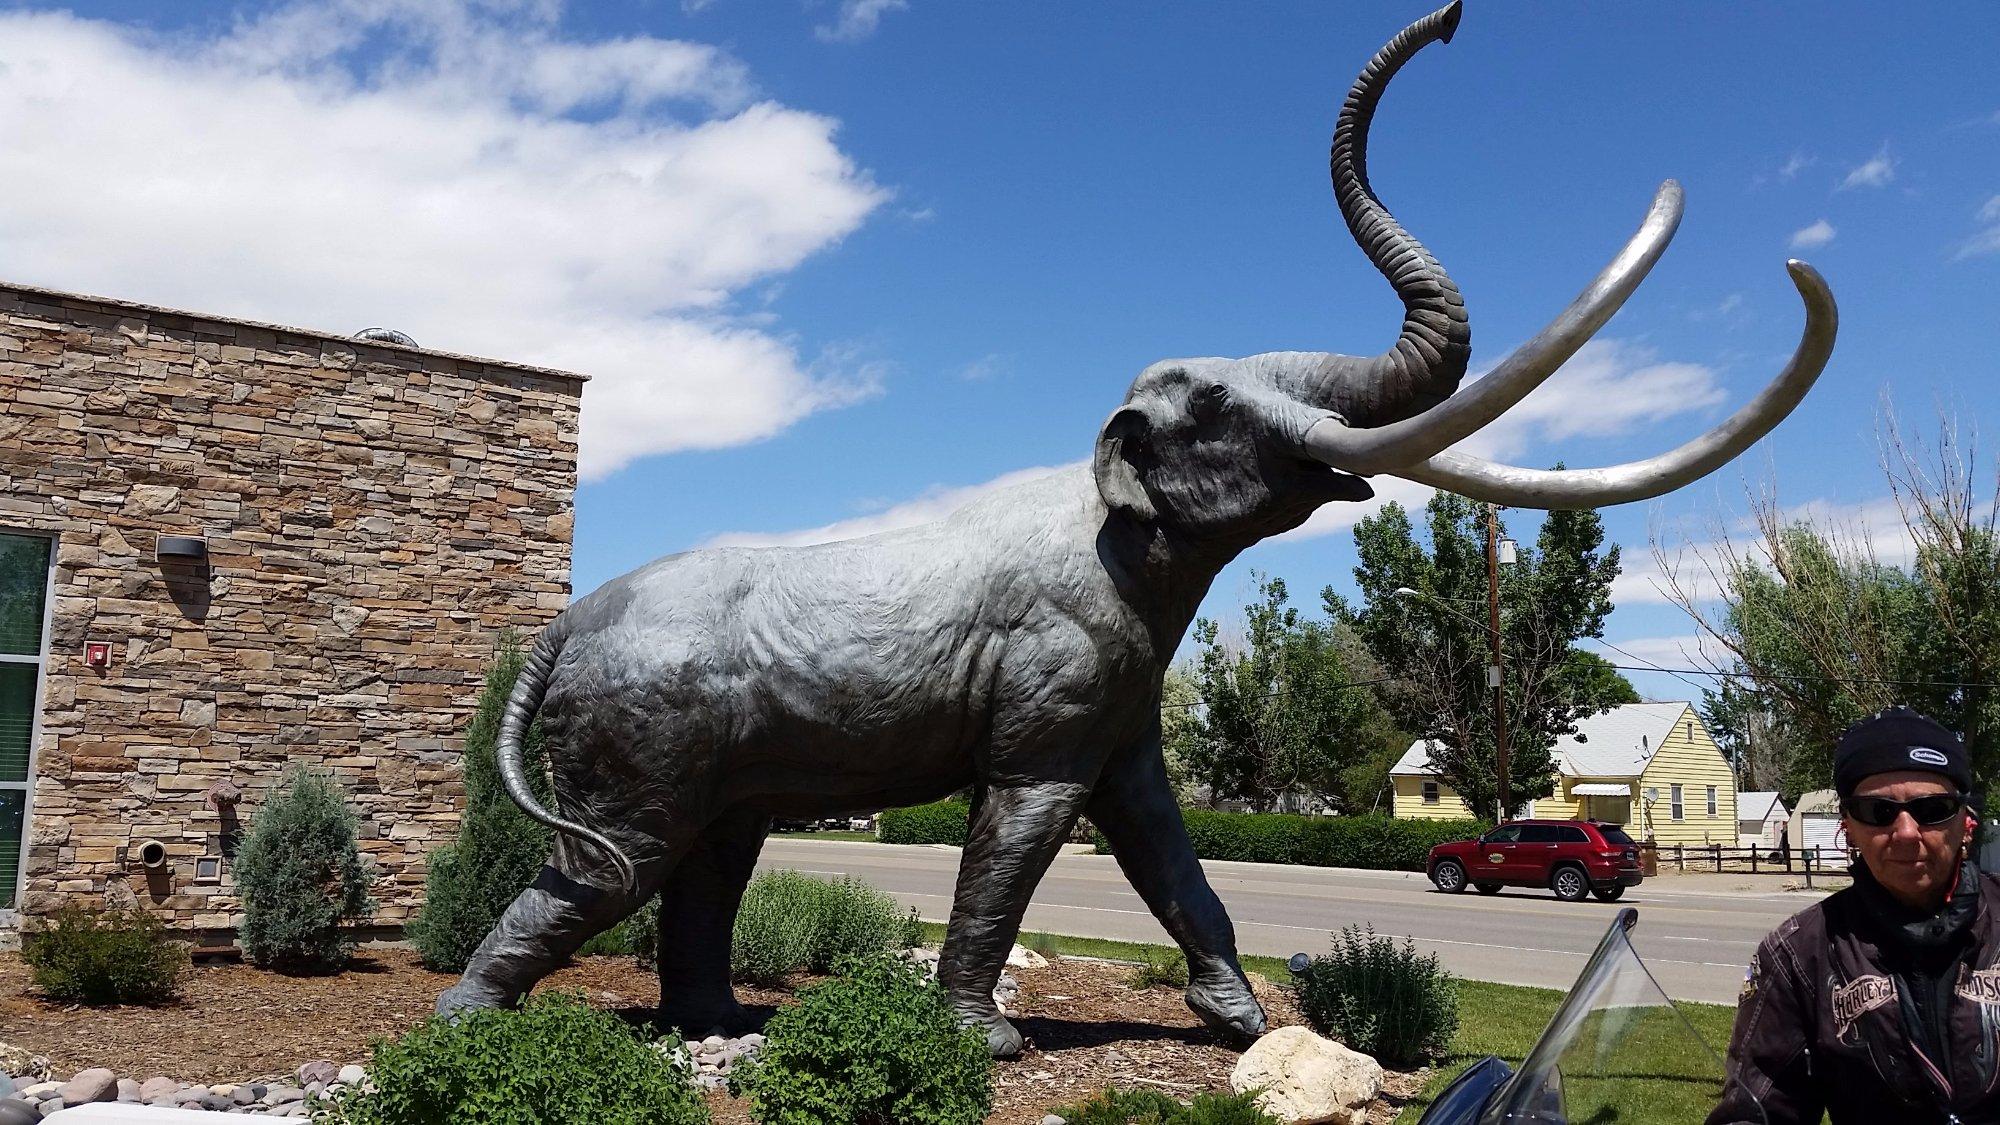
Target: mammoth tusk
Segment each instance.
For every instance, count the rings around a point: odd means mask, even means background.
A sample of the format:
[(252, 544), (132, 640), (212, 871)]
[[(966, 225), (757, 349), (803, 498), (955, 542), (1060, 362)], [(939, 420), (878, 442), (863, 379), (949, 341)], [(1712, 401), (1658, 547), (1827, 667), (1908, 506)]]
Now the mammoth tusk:
[(1658, 188), (1646, 218), (1622, 250), (1554, 320), (1480, 379), (1418, 416), (1379, 427), (1351, 428), (1331, 419), (1317, 423), (1305, 438), (1308, 453), (1320, 461), (1354, 474), (1396, 473), (1451, 446), (1500, 416), (1547, 379), (1617, 312), (1657, 262), (1676, 231), (1683, 210), (1683, 193), (1677, 182), (1669, 179)]
[(1586, 509), (1652, 498), (1699, 479), (1724, 464), (1766, 434), (1799, 403), (1821, 373), (1834, 345), (1838, 316), (1833, 296), (1820, 275), (1806, 263), (1794, 260), (1787, 267), (1806, 307), (1806, 323), (1798, 348), (1780, 375), (1749, 403), (1716, 428), (1674, 450), (1645, 460), (1586, 470), (1535, 470), (1506, 465), (1448, 451), (1439, 453), (1414, 468), (1395, 470), (1393, 474), (1455, 492), (1476, 500), (1534, 509)]

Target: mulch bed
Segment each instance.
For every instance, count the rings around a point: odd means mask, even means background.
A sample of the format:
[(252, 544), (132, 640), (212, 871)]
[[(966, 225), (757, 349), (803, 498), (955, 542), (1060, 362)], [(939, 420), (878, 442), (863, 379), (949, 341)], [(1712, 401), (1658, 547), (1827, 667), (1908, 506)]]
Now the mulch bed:
[[(348, 973), (294, 978), (235, 962), (208, 962), (191, 971), (178, 1004), (162, 1008), (86, 1008), (52, 1005), (36, 997), (18, 957), (0, 955), (0, 1041), (48, 1056), (60, 1073), (98, 1065), (142, 1081), (157, 1074), (193, 1083), (291, 1077), (300, 1063), (314, 1059), (367, 1063), (371, 1039), (401, 1034), (430, 1015), (435, 998), (457, 978), (424, 970), (408, 949), (365, 949)], [(1202, 1027), (1174, 988), (1132, 990), (1128, 966), (1065, 957), (1042, 968), (1012, 970), (1022, 985), (1019, 1026), (1031, 1045), (1023, 1057), (995, 1065), (993, 1125), (1037, 1125), (1045, 1113), (1104, 1088), (1151, 1086), (1184, 1098), (1205, 1090), (1224, 1090), (1239, 1054)], [(541, 987), (582, 992), (593, 1003), (642, 1020), (657, 1000), (657, 979), (625, 957), (588, 957), (548, 977)], [(1392, 1074), (1372, 1120), (1389, 1121), (1423, 1076)], [(1302, 1022), (1289, 994), (1258, 981), (1258, 993), (1275, 1027)], [(747, 1125), (747, 1104), (716, 1092), (710, 1099), (718, 1125)], [(738, 987), (743, 1004), (767, 1011), (790, 1001), (789, 993)]]

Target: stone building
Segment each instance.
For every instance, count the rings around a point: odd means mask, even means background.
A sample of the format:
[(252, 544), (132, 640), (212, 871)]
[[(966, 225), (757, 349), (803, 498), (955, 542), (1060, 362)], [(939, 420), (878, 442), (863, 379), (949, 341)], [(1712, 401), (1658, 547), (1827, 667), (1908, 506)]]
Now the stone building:
[(456, 755), (479, 683), (503, 632), (533, 632), (568, 604), (580, 375), (104, 299), (0, 285), (0, 926), (70, 901), (137, 900), (182, 929), (227, 930), (237, 917), (229, 854), (271, 784), (293, 762), (329, 768), (353, 796), (375, 871), (376, 925), (399, 926), (420, 896), (426, 852), (453, 828), (462, 791)]

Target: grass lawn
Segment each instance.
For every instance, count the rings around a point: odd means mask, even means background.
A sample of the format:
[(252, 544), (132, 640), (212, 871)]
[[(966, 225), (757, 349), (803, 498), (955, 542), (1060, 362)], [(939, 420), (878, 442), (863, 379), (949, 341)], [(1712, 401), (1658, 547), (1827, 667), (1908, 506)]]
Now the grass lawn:
[[(1636, 1026), (1621, 1032), (1615, 1056), (1590, 1065), (1596, 1031), (1610, 1028), (1585, 1027), (1564, 1063), (1566, 1099), (1572, 1120), (1631, 1125), (1684, 1125), (1701, 1120), (1716, 1102), (1720, 1076), (1712, 1059), (1688, 1045), (1671, 1014), (1662, 1009), (1641, 1009)], [(1468, 1064), (1491, 1053), (1517, 1065), (1547, 1026), (1564, 994), (1554, 990), (1466, 980), (1459, 983), (1460, 1026), (1447, 1055), (1420, 1094), (1397, 1117), (1398, 1125), (1414, 1125), (1437, 1094)], [(1135, 962), (1173, 948), (1140, 943), (1024, 932), (1020, 944), (1043, 952)], [(1727, 1043), (1735, 1013), (1729, 1006), (1684, 1002), (1677, 1005), (1700, 1034), (1719, 1053)], [(1292, 979), (1283, 959), (1245, 955), (1243, 967), (1282, 985)], [(941, 942), (946, 927), (926, 921), (925, 941)]]
[(769, 834), (771, 838), (785, 839), (877, 842), (877, 838), (873, 831), (834, 830), (820, 830), (818, 831), (776, 832)]

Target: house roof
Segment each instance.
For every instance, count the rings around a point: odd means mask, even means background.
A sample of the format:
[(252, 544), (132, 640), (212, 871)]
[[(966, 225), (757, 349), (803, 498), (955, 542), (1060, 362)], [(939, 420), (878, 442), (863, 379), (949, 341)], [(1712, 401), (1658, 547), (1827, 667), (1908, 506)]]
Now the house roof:
[[(1576, 733), (1559, 739), (1550, 753), (1562, 775), (1573, 777), (1639, 777), (1674, 726), (1691, 707), (1683, 702), (1626, 704), (1578, 721)], [(1392, 775), (1434, 775), (1430, 762), (1431, 739), (1414, 741), (1390, 771)]]
[(1780, 792), (1753, 791), (1738, 793), (1738, 816), (1740, 820), (1768, 820), (1774, 812), (1781, 818), (1788, 815), (1782, 804)]

